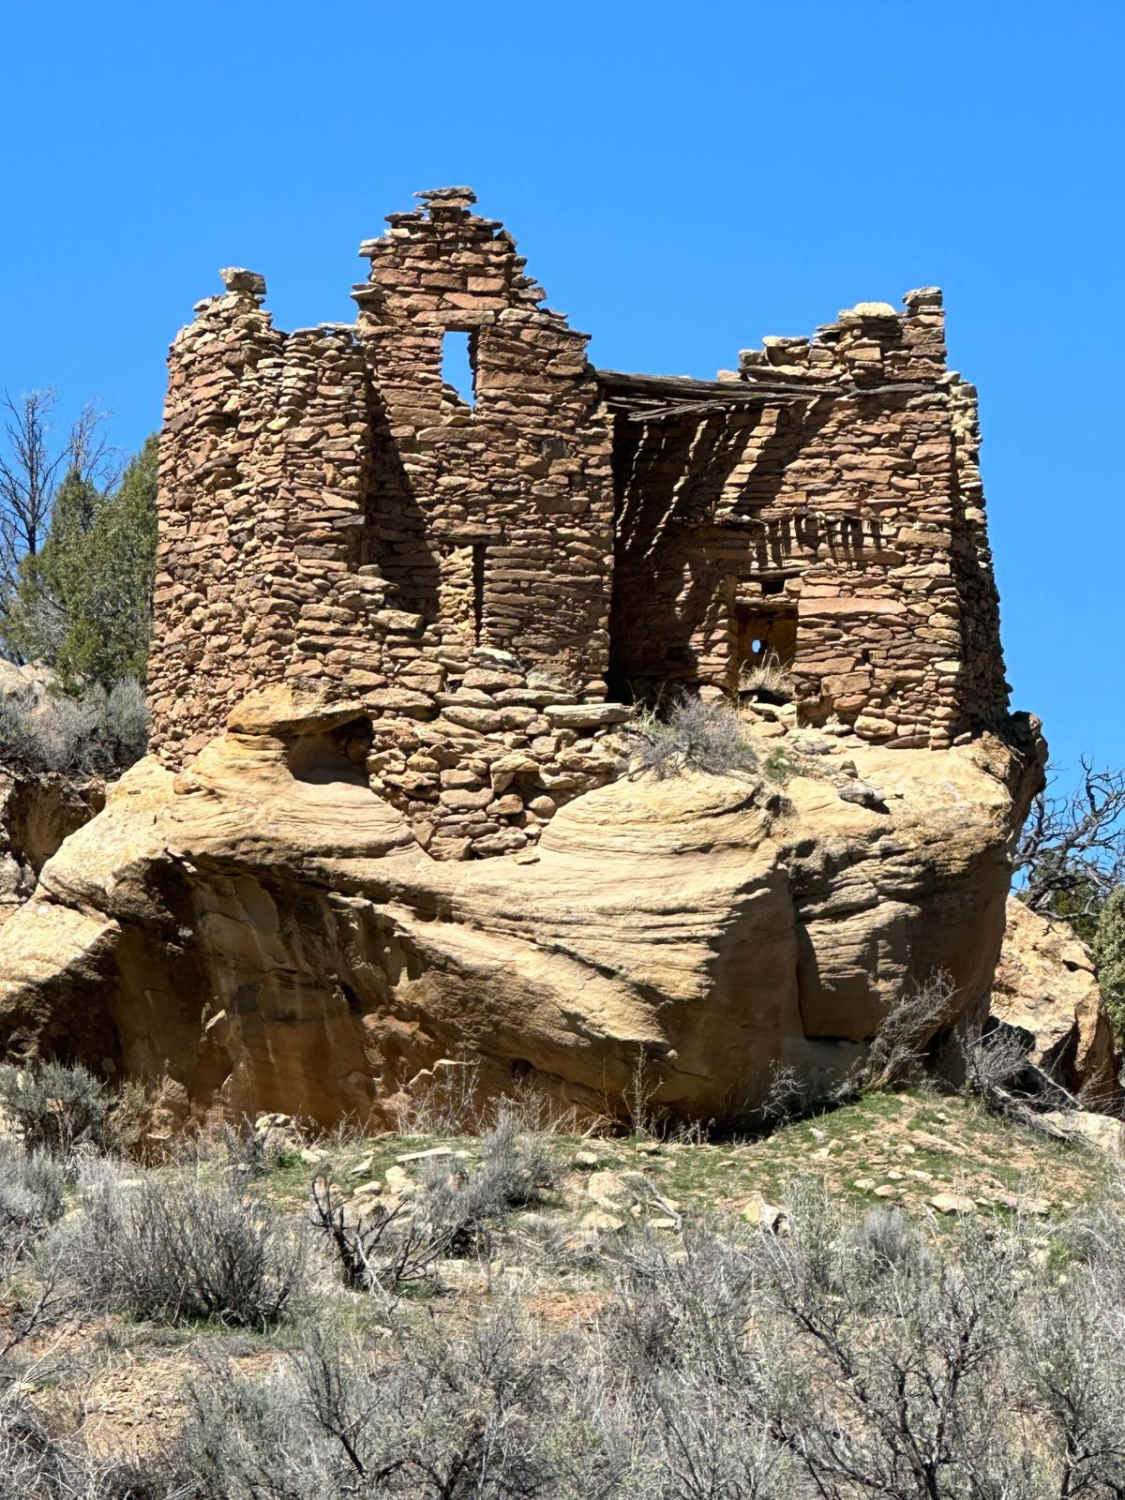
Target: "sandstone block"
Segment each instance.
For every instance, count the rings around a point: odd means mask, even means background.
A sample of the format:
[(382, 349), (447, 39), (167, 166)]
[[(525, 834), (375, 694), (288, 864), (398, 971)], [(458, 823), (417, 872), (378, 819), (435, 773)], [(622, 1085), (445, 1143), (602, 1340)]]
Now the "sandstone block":
[(440, 800), (443, 805), (455, 810), (464, 810), (484, 808), (493, 800), (492, 790), (488, 787), (478, 790), (466, 788), (444, 788), (440, 794)]
[(578, 730), (591, 729), (624, 723), (632, 716), (633, 710), (624, 705), (611, 703), (597, 704), (551, 704), (544, 707), (543, 714), (553, 728)]

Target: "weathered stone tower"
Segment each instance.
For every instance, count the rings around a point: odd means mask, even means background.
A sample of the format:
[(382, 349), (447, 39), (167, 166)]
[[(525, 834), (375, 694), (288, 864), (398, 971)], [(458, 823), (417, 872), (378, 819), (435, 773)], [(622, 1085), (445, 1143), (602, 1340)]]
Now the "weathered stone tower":
[[(360, 705), (373, 722), (372, 784), (407, 814), (420, 841), (438, 857), (488, 856), (527, 848), (558, 804), (618, 773), (613, 728), (627, 716), (624, 701), (682, 690), (736, 695), (747, 668), (774, 657), (794, 678), (802, 715), (897, 746), (944, 746), (1000, 720), (1008, 705), (978, 466), (975, 390), (946, 369), (940, 292), (910, 292), (902, 315), (884, 303), (861, 303), (810, 339), (771, 339), (713, 382), (597, 371), (585, 358), (586, 337), (547, 307), (502, 225), (474, 214), (467, 188), (423, 193), (419, 210), (390, 216), (387, 235), (362, 244), (371, 277), (355, 289), (358, 323), (280, 333), (263, 307), (264, 279), (243, 269), (223, 272), (226, 294), (206, 300), (172, 347), (161, 461), (161, 535), (150, 673), (154, 748), (176, 763), (221, 729), (229, 709), (252, 689), (278, 681), (323, 688)], [(443, 345), (466, 340), (474, 378), (470, 401), (442, 379)]]

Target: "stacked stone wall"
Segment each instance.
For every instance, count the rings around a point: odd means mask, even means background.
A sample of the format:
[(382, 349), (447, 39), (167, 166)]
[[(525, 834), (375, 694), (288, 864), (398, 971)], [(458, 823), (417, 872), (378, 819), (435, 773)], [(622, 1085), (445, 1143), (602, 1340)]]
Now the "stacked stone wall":
[(366, 374), (353, 332), (333, 326), (282, 335), (260, 305), (265, 285), (249, 272), (229, 271), (227, 294), (199, 304), (196, 321), (173, 344), (160, 461), (160, 532), (154, 595), (154, 632), (149, 671), (154, 744), (173, 760), (193, 752), (222, 725), (232, 705), (255, 687), (282, 679), (293, 659), (332, 650), (335, 643), (323, 627), (341, 602), (336, 596), (344, 579), (354, 579), (355, 548), (369, 457)]
[[(501, 226), (470, 214), (464, 194), (446, 193), (413, 214), (393, 216), (388, 237), (364, 245), (373, 280), (356, 289), (360, 324), (279, 333), (262, 307), (263, 278), (238, 269), (223, 272), (228, 292), (198, 305), (196, 321), (173, 344), (161, 455), (161, 528), (150, 679), (154, 748), (175, 765), (222, 729), (230, 708), (251, 689), (280, 680), (361, 702), (372, 721), (371, 784), (408, 816), (421, 843), (441, 858), (516, 852), (530, 847), (557, 805), (615, 776), (623, 748), (611, 733), (629, 711), (605, 702), (613, 520), (609, 426), (582, 336), (547, 309)], [(451, 329), (473, 333), (477, 375), (472, 407), (441, 379), (441, 336)]]
[[(498, 222), (473, 215), (467, 189), (422, 195), (426, 205), (412, 213), (391, 215), (389, 233), (360, 247), (372, 263), (369, 281), (356, 288), (360, 336), (383, 407), (390, 444), (378, 469), (373, 505), (380, 565), (405, 604), (438, 626), (443, 648), (455, 653), (475, 644), (503, 649), (578, 689), (584, 698), (604, 699), (609, 655), (608, 620), (614, 532), (611, 435), (595, 372), (586, 358), (587, 335), (571, 330), (563, 316), (539, 305), (544, 293), (526, 274), (514, 242)], [(442, 342), (448, 333), (468, 334), (475, 375), (475, 401), (470, 405), (441, 379)]]
[[(160, 534), (150, 675), (153, 748), (175, 766), (222, 729), (232, 706), (257, 687), (284, 681), (358, 704), (374, 727), (368, 766), (372, 787), (399, 807), (436, 858), (529, 853), (558, 805), (620, 774), (628, 748), (620, 733), (630, 697), (659, 697), (678, 687), (736, 694), (749, 646), (778, 645), (787, 655), (808, 719), (836, 719), (890, 745), (943, 744), (997, 718), (1007, 701), (980, 481), (975, 391), (946, 371), (940, 293), (910, 293), (904, 316), (881, 304), (861, 304), (812, 339), (771, 339), (721, 379), (738, 400), (652, 418), (610, 410), (603, 380), (586, 359), (586, 338), (548, 307), (502, 225), (474, 214), (467, 189), (443, 189), (360, 248), (371, 274), (355, 291), (358, 322), (283, 333), (272, 326), (261, 276), (235, 268), (173, 344), (161, 451)], [(443, 339), (467, 336), (475, 374), (469, 400), (442, 379)]]
[(808, 718), (836, 716), (868, 737), (899, 746), (943, 745), (1002, 716), (1008, 703), (976, 456), (975, 410), (970, 389), (946, 372), (940, 293), (928, 288), (908, 295), (905, 316), (882, 304), (862, 304), (809, 339), (770, 339), (763, 351), (746, 351), (726, 382), (741, 390), (786, 381), (794, 393), (622, 425), (615, 451), (619, 506), (613, 625), (613, 685), (618, 693), (650, 697), (679, 682), (733, 693), (748, 662), (739, 633), (760, 628), (759, 645), (779, 620), (792, 658), (791, 669)]

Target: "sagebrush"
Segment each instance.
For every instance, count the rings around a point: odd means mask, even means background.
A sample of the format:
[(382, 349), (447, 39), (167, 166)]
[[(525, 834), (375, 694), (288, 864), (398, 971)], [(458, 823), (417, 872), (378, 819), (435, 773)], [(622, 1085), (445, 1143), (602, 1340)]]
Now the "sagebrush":
[(10, 696), (0, 699), (0, 762), (39, 771), (110, 775), (123, 770), (143, 756), (147, 745), (148, 719), (143, 689), (137, 681), (125, 678), (108, 689), (96, 684), (71, 694), (56, 692), (44, 698)]
[(629, 726), (633, 763), (637, 769), (653, 771), (659, 778), (674, 776), (692, 767), (713, 774), (753, 773), (757, 769), (758, 759), (748, 740), (736, 709), (725, 700), (707, 701), (685, 695), (674, 701), (664, 718), (654, 711), (640, 712)]
[(961, 1224), (952, 1236), (884, 1209), (849, 1221), (820, 1187), (797, 1184), (787, 1199), (785, 1234), (695, 1225), (676, 1241), (634, 1236), (607, 1255), (610, 1286), (596, 1319), (560, 1327), (537, 1322), (509, 1295), (497, 1296), (471, 1319), (391, 1318), (381, 1343), (309, 1324), (263, 1379), (214, 1360), (189, 1389), (190, 1412), (177, 1472), (209, 1497), (327, 1500), (348, 1495), (635, 1500), (857, 1500), (861, 1496), (906, 1500), (1109, 1500), (1125, 1487), (1125, 1441), (1119, 1421), (1119, 1393), (1125, 1369), (1125, 1227), (1118, 1204), (1062, 1274), (1024, 1226)]
[(110, 1165), (99, 1162), (84, 1171), (79, 1213), (60, 1227), (58, 1247), (65, 1276), (80, 1292), (88, 1306), (121, 1312), (131, 1317), (175, 1323), (215, 1320), (231, 1326), (262, 1329), (282, 1319), (304, 1285), (306, 1249), (302, 1233), (264, 1199), (239, 1192), (232, 1184), (146, 1177), (130, 1188)]
[(80, 1064), (68, 1065), (51, 1060), (26, 1067), (0, 1064), (0, 1106), (17, 1127), (24, 1145), (32, 1149), (40, 1148), (60, 1156), (70, 1155), (80, 1144), (103, 1148), (109, 1144), (110, 1132), (108, 1118), (113, 1101), (104, 1084)]

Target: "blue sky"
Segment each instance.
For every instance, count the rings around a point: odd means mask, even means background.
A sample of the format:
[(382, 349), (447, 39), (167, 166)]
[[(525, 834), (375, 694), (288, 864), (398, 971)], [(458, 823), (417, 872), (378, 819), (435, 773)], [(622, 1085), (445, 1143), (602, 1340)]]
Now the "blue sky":
[(0, 388), (58, 387), (62, 416), (94, 397), (113, 411), (112, 437), (131, 449), (159, 422), (165, 347), (198, 298), (218, 290), (217, 266), (242, 263), (267, 274), (274, 317), (283, 328), (352, 317), (348, 289), (364, 269), (354, 249), (417, 189), (463, 181), (477, 188), (483, 212), (506, 220), (553, 305), (594, 336), (591, 356), (603, 366), (709, 376), (767, 333), (805, 333), (861, 298), (895, 301), (913, 285), (945, 287), (952, 363), (981, 388), (985, 473), (1014, 703), (1041, 714), (1060, 766), (1087, 750), (1104, 763), (1125, 764), (1120, 571), (1125, 538), (1119, 320), (1125, 300), (1122, 61), (1125, 7), (1118, 3), (861, 3), (857, 0), (607, 1), (530, 6), (233, 1), (58, 4), (4, 8), (0, 114), (6, 229), (0, 241)]

